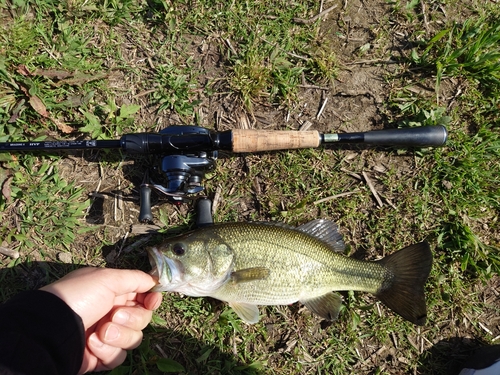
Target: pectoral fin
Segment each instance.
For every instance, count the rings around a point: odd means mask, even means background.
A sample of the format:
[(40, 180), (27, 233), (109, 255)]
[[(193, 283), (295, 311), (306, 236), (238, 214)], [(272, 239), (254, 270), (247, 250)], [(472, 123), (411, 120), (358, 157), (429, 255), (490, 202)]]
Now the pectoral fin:
[(256, 324), (259, 320), (259, 311), (256, 305), (238, 302), (230, 302), (229, 305), (237, 314), (243, 321), (249, 324)]
[(253, 267), (255, 268), (250, 268), (238, 270), (231, 273), (231, 282), (236, 283), (241, 283), (248, 282), (256, 280), (261, 280), (266, 278), (269, 276), (270, 270), (264, 267)]
[(302, 303), (310, 310), (314, 313), (323, 318), (330, 321), (335, 321), (338, 317), (342, 301), (340, 295), (336, 293), (331, 292), (324, 295), (311, 299), (303, 300), (299, 301)]

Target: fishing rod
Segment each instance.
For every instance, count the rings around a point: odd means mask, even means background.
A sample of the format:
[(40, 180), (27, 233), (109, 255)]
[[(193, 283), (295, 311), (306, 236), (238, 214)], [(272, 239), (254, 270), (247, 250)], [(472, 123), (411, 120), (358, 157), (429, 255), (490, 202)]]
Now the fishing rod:
[[(126, 152), (136, 154), (154, 154), (162, 156), (159, 165), (155, 168), (164, 180), (163, 184), (154, 182), (147, 172), (140, 187), (140, 205), (139, 222), (149, 222), (153, 220), (151, 209), (151, 189), (168, 197), (174, 204), (191, 200), (186, 196), (204, 191), (201, 184), (206, 172), (214, 167), (219, 150), (240, 153), (262, 152), (306, 148), (315, 148), (328, 144), (365, 144), (377, 146), (418, 147), (443, 146), (447, 139), (447, 129), (443, 126), (432, 126), (347, 133), (323, 134), (317, 131), (281, 131), (246, 129), (236, 129), (219, 132), (196, 126), (170, 126), (157, 133), (136, 133), (126, 134), (117, 140), (76, 140), (0, 142), (0, 152), (75, 150), (76, 149), (120, 149)], [(210, 207), (206, 200), (201, 200), (197, 208), (203, 218), (201, 222), (210, 223), (211, 218)]]
[(243, 129), (237, 129), (219, 132), (193, 126), (171, 126), (157, 133), (137, 133), (125, 134), (118, 140), (80, 140), (5, 142), (0, 142), (0, 152), (41, 150), (48, 151), (68, 149), (86, 149), (119, 148), (126, 152), (147, 154), (152, 153), (169, 153), (225, 150), (237, 153), (258, 152), (305, 148), (316, 148), (322, 145), (332, 143), (359, 143), (382, 146), (421, 147), (441, 146), (447, 141), (447, 129), (443, 126), (430, 126), (410, 128), (377, 130), (365, 132), (323, 134), (316, 131), (282, 131)]

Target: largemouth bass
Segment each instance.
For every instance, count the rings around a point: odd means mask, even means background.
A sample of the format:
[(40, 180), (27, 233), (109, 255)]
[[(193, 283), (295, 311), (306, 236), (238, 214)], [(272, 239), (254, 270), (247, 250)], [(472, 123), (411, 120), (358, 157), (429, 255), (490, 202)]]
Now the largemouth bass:
[(327, 220), (315, 220), (295, 228), (283, 224), (261, 223), (224, 223), (202, 228), (181, 236), (169, 239), (157, 246), (148, 249), (153, 275), (158, 278), (158, 285), (152, 290), (175, 292), (197, 297), (207, 296), (228, 302), (241, 319), (250, 324), (256, 323), (259, 319), (258, 305), (287, 305), (299, 301), (316, 314), (327, 320), (336, 320), (341, 304), (341, 296), (332, 292), (351, 290), (372, 293), (393, 311), (414, 324), (423, 325), (426, 319), (426, 307), (424, 287), (432, 265), (432, 255), (428, 244), (424, 242), (411, 245), (378, 261), (362, 261), (339, 254), (344, 248), (344, 243), (335, 223)]

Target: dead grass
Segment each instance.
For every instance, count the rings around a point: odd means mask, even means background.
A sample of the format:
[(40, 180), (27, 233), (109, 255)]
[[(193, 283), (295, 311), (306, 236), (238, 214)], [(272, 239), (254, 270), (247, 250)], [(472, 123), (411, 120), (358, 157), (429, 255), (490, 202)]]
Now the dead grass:
[[(492, 251), (499, 244), (498, 204), (465, 200), (480, 194), (459, 183), (464, 160), (471, 160), (469, 171), (496, 169), (497, 161), (480, 165), (477, 151), (483, 143), (477, 131), (487, 119), (492, 141), (498, 140), (498, 104), (462, 77), (447, 77), (441, 82), (439, 104), (446, 112), (436, 116), (435, 75), (411, 64), (412, 51), (449, 24), (490, 11), (474, 1), (422, 4), (345, 1), (312, 25), (300, 25), (292, 18), (309, 19), (318, 14), (318, 3), (298, 2), (193, 3), (152, 1), (61, 3), (62, 11), (44, 1), (34, 4), (0, 3), (0, 88), (0, 122), (3, 127), (2, 139), (90, 137), (78, 131), (89, 125), (104, 138), (117, 138), (125, 132), (157, 131), (169, 125), (194, 124), (221, 131), (241, 127), (297, 130), (308, 120), (320, 132), (358, 132), (390, 127), (435, 124), (449, 116), (450, 143), (440, 150), (401, 150), (352, 146), (251, 155), (221, 154), (215, 170), (204, 181), (207, 195), (216, 201), (215, 221), (278, 220), (294, 225), (316, 218), (329, 218), (339, 223), (350, 255), (374, 260), (413, 242), (429, 239), (435, 252), (435, 265), (428, 284), (429, 323), (422, 329), (407, 325), (370, 296), (350, 292), (344, 294), (345, 307), (337, 323), (325, 324), (298, 305), (262, 308), (264, 319), (256, 326), (245, 326), (223, 302), (167, 294), (142, 346), (130, 355), (126, 364), (111, 374), (158, 373), (159, 359), (165, 357), (183, 365), (186, 373), (355, 374), (455, 374), (472, 349), (500, 339), (498, 276), (492, 271), (487, 281), (477, 277), (476, 268), (465, 262), (458, 242), (468, 238), (451, 230), (468, 229)], [(149, 269), (143, 246), (132, 246), (146, 235), (137, 235), (138, 193), (144, 170), (156, 161), (110, 151), (99, 151), (41, 155), (14, 155), (3, 159), (2, 237), (22, 255), (18, 260), (1, 257), (0, 281), (3, 300), (21, 290), (39, 287), (76, 267), (72, 264)], [(45, 174), (23, 183), (32, 166), (45, 163), (53, 164), (58, 180), (71, 182), (84, 192), (80, 198), (54, 190), (50, 194), (63, 194), (72, 207), (90, 199), (80, 216), (71, 247), (40, 241), (35, 248), (26, 247), (18, 225), (25, 219), (18, 210), (24, 202), (15, 190), (45, 186)], [(193, 223), (193, 205), (174, 206), (157, 197), (153, 212), (156, 226), (183, 232)], [(106, 76), (94, 81), (84, 80), (58, 86), (57, 79), (34, 74), (37, 68)], [(67, 135), (32, 103), (36, 95), (50, 114), (75, 130)], [(492, 198), (497, 192), (494, 174), (480, 173), (466, 178), (484, 183)], [(138, 112), (120, 119), (120, 109), (132, 105), (141, 106)], [(58, 253), (71, 253), (71, 264), (61, 263)], [(381, 201), (376, 200), (363, 174), (369, 178)], [(18, 176), (19, 183), (10, 186), (9, 176)], [(38, 203), (33, 203), (32, 216), (38, 217)], [(9, 185), (14, 199), (6, 198)], [(18, 72), (22, 64), (30, 74)], [(27, 238), (37, 230), (34, 224)]]

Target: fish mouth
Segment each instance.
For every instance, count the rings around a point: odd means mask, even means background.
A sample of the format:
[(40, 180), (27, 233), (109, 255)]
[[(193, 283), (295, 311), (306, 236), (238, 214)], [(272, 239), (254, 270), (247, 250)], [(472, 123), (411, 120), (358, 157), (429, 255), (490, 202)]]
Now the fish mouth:
[(163, 255), (155, 246), (151, 248), (147, 249), (149, 261), (152, 268), (150, 275), (157, 279), (157, 285), (150, 291), (170, 291), (173, 287), (173, 283), (180, 281), (183, 269), (182, 265), (178, 262)]

